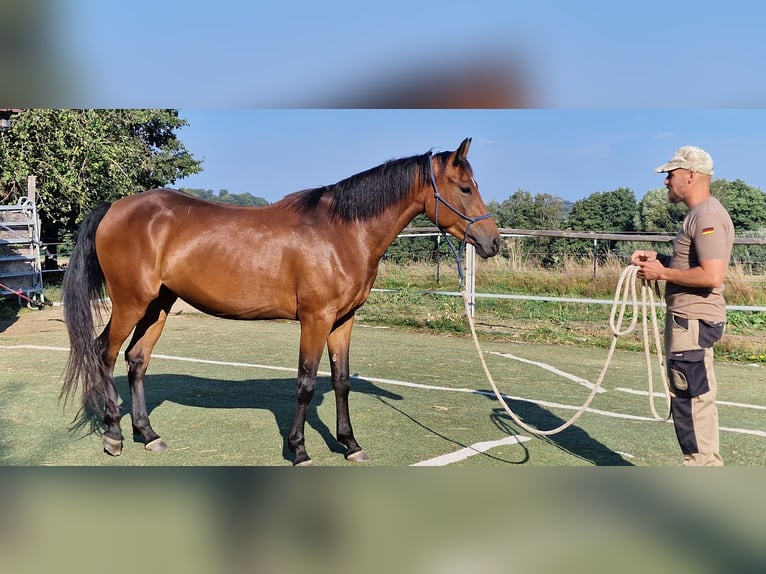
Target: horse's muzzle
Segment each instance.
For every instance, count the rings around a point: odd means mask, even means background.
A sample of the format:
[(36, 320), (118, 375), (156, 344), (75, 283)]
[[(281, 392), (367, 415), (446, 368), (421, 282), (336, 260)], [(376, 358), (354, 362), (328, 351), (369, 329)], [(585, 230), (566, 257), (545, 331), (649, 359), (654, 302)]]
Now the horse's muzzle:
[(479, 238), (474, 238), (474, 244), (477, 254), (484, 259), (495, 256), (499, 251), (501, 242), (498, 234), (487, 240), (482, 240)]

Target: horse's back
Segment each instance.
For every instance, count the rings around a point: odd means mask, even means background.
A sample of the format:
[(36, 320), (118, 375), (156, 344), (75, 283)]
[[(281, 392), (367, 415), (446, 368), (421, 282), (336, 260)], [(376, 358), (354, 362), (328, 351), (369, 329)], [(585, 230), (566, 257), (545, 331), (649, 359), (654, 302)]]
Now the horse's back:
[(244, 207), (206, 200), (180, 191), (166, 188), (157, 188), (122, 198), (114, 203), (102, 223), (99, 232), (104, 239), (108, 238), (122, 242), (128, 234), (136, 239), (156, 244), (174, 242), (180, 240), (185, 242), (201, 235), (234, 235), (240, 229), (258, 225), (258, 221), (269, 221), (269, 217), (258, 212), (268, 207)]
[(294, 214), (280, 208), (235, 206), (205, 200), (174, 190), (161, 188), (126, 197), (114, 203), (102, 222), (97, 235), (97, 251), (113, 298), (153, 299), (163, 286), (193, 305), (211, 314), (247, 318), (296, 318), (296, 281), (301, 274), (294, 269), (300, 257), (299, 247), (282, 240), (298, 227)]

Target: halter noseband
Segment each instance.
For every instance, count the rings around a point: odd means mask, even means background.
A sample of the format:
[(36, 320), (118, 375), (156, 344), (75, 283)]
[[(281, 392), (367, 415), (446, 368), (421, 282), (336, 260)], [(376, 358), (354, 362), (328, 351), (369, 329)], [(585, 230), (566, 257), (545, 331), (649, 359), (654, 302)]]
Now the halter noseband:
[[(470, 217), (456, 208), (440, 195), (435, 178), (432, 161), (433, 156), (430, 151), (428, 154), (430, 180), (434, 191), (435, 207), (435, 212), (434, 223), (444, 237), (451, 251), (456, 259), (458, 274), (461, 287), (464, 281), (463, 264), (463, 255), (465, 251), (470, 226), (474, 223), (492, 217), (491, 212), (475, 217)], [(468, 222), (465, 231), (464, 236), (460, 244), (460, 248), (456, 249), (452, 243), (446, 229), (439, 224), (438, 215), (440, 203), (464, 220)]]

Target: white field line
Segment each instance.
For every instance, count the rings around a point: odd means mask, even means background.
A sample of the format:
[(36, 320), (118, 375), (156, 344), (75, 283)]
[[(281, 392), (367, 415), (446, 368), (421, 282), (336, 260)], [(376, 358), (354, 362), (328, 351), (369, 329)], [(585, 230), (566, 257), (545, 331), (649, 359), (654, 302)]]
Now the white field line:
[(511, 435), (498, 440), (479, 442), (454, 452), (443, 455), (413, 464), (410, 466), (445, 466), (453, 463), (458, 462), (500, 446), (519, 444), (531, 440), (531, 437), (524, 437), (515, 435)]
[[(723, 405), (749, 409), (762, 410), (766, 410), (766, 406), (726, 401), (716, 400), (716, 405)], [(648, 391), (623, 388), (618, 387), (613, 390), (636, 395), (648, 396)], [(653, 396), (660, 397), (665, 397), (664, 393), (655, 392)]]
[[(397, 380), (355, 375), (351, 378), (357, 378), (372, 382), (419, 389), (476, 394), (494, 397), (494, 392), (459, 387), (455, 388), (423, 384)], [(273, 370), (296, 373), (297, 369), (283, 367), (250, 363), (221, 361), (159, 354), (152, 354), (153, 358), (210, 365), (227, 366)], [(505, 399), (532, 403), (544, 407), (576, 411), (581, 407), (503, 394)], [(654, 417), (640, 416), (588, 408), (586, 412), (612, 418), (641, 421), (656, 422)], [(35, 345), (2, 345), (0, 349), (11, 350), (17, 349), (68, 352), (69, 348)], [(725, 427), (719, 429), (735, 433), (766, 437), (766, 432), (762, 431)], [(318, 372), (323, 376), (329, 376), (329, 372)]]
[[(516, 356), (509, 353), (490, 352), (488, 353), (491, 354), (507, 358), (538, 367), (573, 381), (592, 390), (596, 385), (583, 378), (560, 370), (550, 365)], [(598, 393), (606, 392), (606, 388), (600, 387)]]

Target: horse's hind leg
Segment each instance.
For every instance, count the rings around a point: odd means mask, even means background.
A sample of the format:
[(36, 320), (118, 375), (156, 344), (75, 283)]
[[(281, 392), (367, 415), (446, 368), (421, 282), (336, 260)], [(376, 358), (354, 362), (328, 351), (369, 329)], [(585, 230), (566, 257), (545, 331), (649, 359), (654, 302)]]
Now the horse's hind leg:
[(113, 371), (119, 349), (127, 334), (119, 342), (115, 342), (114, 332), (111, 319), (98, 338), (103, 350), (103, 358), (105, 369), (103, 376), (107, 379), (103, 421), (102, 444), (105, 452), (113, 456), (118, 456), (122, 453), (123, 439), (120, 424), (121, 415), (118, 403), (119, 400), (113, 377)]
[(163, 451), (167, 449), (167, 445), (154, 430), (150, 424), (144, 391), (144, 379), (151, 353), (162, 332), (167, 317), (171, 308), (177, 297), (169, 291), (162, 289), (159, 297), (148, 306), (146, 313), (136, 326), (133, 337), (125, 353), (128, 370), (128, 379), (131, 391), (132, 405), (132, 417), (133, 435), (145, 444), (145, 449), (155, 451)]
[(354, 321), (353, 315), (333, 330), (327, 340), (331, 371), (331, 377), (336, 399), (336, 434), (338, 441), (346, 447), (347, 451), (345, 455), (346, 459), (355, 462), (369, 461), (369, 457), (355, 439), (350, 419), (349, 405), (348, 400), (350, 389), (349, 377), (350, 373), (349, 366), (349, 354), (351, 333)]
[(118, 403), (118, 394), (114, 382), (113, 373), (120, 348), (137, 321), (137, 317), (123, 309), (113, 302), (112, 309), (112, 316), (99, 337), (103, 350), (103, 359), (105, 371), (103, 375), (107, 379), (103, 425), (102, 442), (105, 453), (118, 457), (122, 452), (123, 440), (120, 424), (121, 415)]

